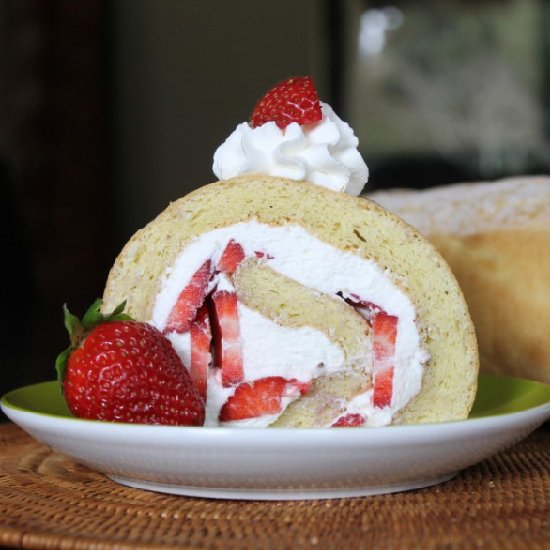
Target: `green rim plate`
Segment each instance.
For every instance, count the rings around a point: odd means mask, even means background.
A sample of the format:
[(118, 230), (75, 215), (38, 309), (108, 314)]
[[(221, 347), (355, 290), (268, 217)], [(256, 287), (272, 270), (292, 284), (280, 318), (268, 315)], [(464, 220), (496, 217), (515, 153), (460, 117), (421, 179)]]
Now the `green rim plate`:
[[(477, 418), (525, 411), (532, 408), (550, 403), (550, 385), (527, 380), (486, 374), (481, 374), (479, 378), (478, 390), (470, 418)], [(60, 417), (73, 418), (62, 396), (59, 385), (55, 380), (32, 385), (13, 390), (2, 397), (0, 403), (6, 407), (22, 411)]]
[(524, 379), (514, 378), (485, 374), (479, 374), (478, 387), (476, 398), (469, 418), (473, 418), (527, 411), (532, 408), (550, 403), (550, 385)]

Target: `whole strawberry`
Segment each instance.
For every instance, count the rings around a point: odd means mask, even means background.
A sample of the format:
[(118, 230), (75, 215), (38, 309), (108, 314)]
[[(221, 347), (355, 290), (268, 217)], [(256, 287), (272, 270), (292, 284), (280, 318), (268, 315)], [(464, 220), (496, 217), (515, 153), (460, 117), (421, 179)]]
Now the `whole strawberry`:
[(267, 122), (274, 121), (279, 128), (283, 129), (291, 123), (296, 122), (301, 125), (316, 122), (322, 119), (322, 111), (318, 95), (311, 76), (289, 78), (277, 84), (264, 95), (256, 104), (251, 117), (251, 127), (257, 127)]
[(71, 338), (71, 346), (59, 355), (56, 362), (56, 369), (68, 407), (75, 416), (90, 419), (135, 423), (202, 426), (205, 417), (204, 403), (170, 341), (159, 331), (150, 325), (131, 320), (124, 312), (124, 302), (109, 315), (100, 313), (101, 301), (97, 300), (88, 310), (81, 321), (64, 306), (65, 324)]

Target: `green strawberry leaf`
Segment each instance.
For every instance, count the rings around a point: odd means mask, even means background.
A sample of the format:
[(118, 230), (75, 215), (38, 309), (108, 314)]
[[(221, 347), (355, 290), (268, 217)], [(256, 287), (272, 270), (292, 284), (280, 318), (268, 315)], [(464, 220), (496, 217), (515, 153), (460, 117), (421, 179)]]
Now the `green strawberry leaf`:
[(84, 328), (82, 324), (78, 318), (69, 311), (66, 304), (63, 305), (64, 319), (64, 324), (69, 334), (71, 345), (76, 347), (82, 336), (84, 332)]
[(103, 320), (103, 316), (100, 310), (101, 310), (102, 300), (98, 298), (88, 309), (85, 313), (82, 319), (82, 324), (85, 329), (88, 329), (99, 324)]
[(83, 316), (82, 323), (83, 327), (88, 331), (98, 325), (105, 322), (112, 321), (117, 321), (132, 320), (132, 318), (123, 312), (126, 306), (126, 301), (124, 301), (115, 308), (111, 313), (105, 314), (101, 313), (102, 299), (97, 299), (90, 307)]
[(127, 301), (124, 301), (116, 307), (110, 315), (113, 319), (120, 320), (131, 320), (131, 317), (126, 314), (124, 314), (124, 310), (126, 306)]
[(57, 375), (57, 379), (63, 389), (63, 382), (65, 375), (65, 373), (69, 356), (72, 351), (72, 347), (69, 347), (57, 355), (55, 363), (55, 367)]

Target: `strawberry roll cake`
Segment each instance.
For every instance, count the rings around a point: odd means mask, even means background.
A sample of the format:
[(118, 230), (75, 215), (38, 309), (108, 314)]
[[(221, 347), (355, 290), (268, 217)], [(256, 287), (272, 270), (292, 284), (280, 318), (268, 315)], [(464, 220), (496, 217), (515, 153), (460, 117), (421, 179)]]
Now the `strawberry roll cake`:
[(270, 91), (256, 106), (250, 123), (241, 123), (214, 155), (214, 170), (220, 179), (176, 201), (130, 240), (113, 265), (104, 293), (103, 310), (108, 311), (125, 299), (130, 316), (153, 325), (168, 336), (206, 403), (206, 426), (262, 427), (275, 426), (309, 427), (368, 426), (441, 421), (466, 418), (472, 405), (477, 385), (478, 357), (473, 326), (459, 286), (439, 253), (414, 229), (373, 202), (357, 197), (369, 175), (352, 130), (325, 104), (319, 102), (309, 78), (288, 80)]

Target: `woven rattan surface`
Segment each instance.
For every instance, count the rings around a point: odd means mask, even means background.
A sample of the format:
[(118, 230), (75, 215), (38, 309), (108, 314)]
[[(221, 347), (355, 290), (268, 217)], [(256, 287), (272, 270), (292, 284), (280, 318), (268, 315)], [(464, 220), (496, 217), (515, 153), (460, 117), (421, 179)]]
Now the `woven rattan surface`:
[(353, 499), (280, 502), (222, 501), (157, 494), (119, 486), (105, 477), (64, 457), (32, 439), (13, 424), (0, 424), (0, 543), (7, 547), (82, 549), (171, 548), (369, 548), (469, 548), (550, 549), (550, 427), (548, 423), (513, 448), (466, 470), (450, 481), (435, 487), (403, 493)]

